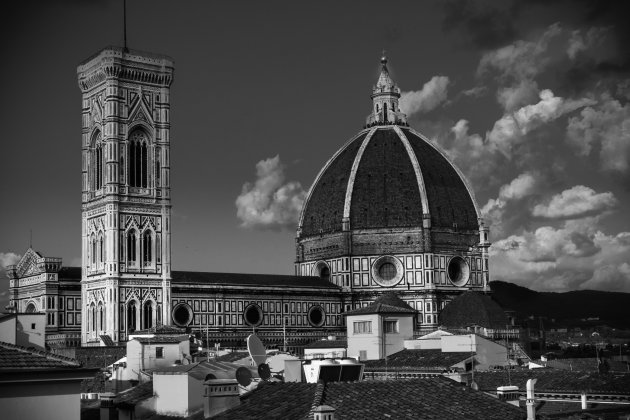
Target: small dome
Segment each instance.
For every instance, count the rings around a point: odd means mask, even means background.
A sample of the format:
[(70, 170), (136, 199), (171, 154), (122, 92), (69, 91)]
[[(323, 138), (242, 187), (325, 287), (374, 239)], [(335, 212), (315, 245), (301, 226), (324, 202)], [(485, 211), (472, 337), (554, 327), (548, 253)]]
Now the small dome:
[(490, 296), (479, 292), (469, 291), (459, 296), (449, 303), (445, 307), (440, 314), (440, 324), (446, 327), (455, 328), (464, 328), (475, 325), (486, 328), (497, 329), (504, 329), (509, 324), (507, 316), (499, 304), (494, 301)]
[(305, 237), (327, 233), (342, 231), (345, 223), (350, 230), (363, 229), (423, 227), (423, 218), (429, 218), (432, 229), (441, 228), (468, 231), (479, 231), (478, 213), (474, 198), (463, 177), (442, 152), (420, 134), (408, 127), (395, 125), (382, 125), (363, 130), (345, 145), (329, 160), (316, 179), (305, 202), (299, 225), (299, 236)]

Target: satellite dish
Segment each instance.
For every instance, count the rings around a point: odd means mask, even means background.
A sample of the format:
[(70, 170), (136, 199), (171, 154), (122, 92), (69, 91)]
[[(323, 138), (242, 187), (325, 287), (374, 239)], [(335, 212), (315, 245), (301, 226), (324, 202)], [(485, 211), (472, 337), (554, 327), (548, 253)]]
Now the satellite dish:
[(249, 354), (256, 366), (261, 366), (259, 365), (264, 364), (267, 358), (265, 347), (259, 338), (254, 334), (252, 334), (247, 337), (247, 346)]
[(252, 382), (252, 375), (251, 371), (247, 368), (243, 366), (237, 369), (235, 375), (237, 381), (241, 386), (246, 387)]
[(270, 379), (271, 375), (271, 372), (269, 366), (265, 363), (263, 363), (258, 366), (258, 372), (261, 379), (266, 380)]

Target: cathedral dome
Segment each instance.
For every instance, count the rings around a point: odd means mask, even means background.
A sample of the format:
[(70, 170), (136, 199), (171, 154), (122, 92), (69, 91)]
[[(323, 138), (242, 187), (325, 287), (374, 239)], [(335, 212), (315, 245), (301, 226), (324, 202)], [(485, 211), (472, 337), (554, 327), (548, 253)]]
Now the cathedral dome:
[(461, 173), (436, 146), (420, 134), (408, 127), (406, 116), (399, 107), (401, 91), (390, 76), (387, 66), (387, 59), (384, 55), (381, 59), (382, 69), (371, 96), (373, 103), (372, 111), (366, 119), (366, 128), (344, 145), (327, 163), (318, 175), (307, 196), (298, 226), (298, 238), (305, 238), (324, 234), (351, 230), (428, 228), (471, 232), (479, 230), (479, 212), (472, 193)]
[(477, 207), (471, 191), (460, 173), (441, 151), (420, 134), (408, 127), (393, 124), (374, 126), (364, 130), (344, 145), (326, 164), (316, 179), (306, 199), (298, 227), (299, 236), (306, 237), (345, 230), (426, 227), (462, 231), (478, 231), (479, 227)]

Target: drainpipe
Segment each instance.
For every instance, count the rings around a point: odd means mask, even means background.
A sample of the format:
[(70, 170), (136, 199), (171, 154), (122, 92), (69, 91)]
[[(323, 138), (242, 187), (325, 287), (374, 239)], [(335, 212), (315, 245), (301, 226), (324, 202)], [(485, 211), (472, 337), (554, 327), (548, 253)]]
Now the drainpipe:
[(527, 408), (527, 420), (535, 420), (536, 416), (535, 402), (534, 393), (534, 386), (538, 379), (529, 379), (526, 384), (527, 396), (526, 404)]

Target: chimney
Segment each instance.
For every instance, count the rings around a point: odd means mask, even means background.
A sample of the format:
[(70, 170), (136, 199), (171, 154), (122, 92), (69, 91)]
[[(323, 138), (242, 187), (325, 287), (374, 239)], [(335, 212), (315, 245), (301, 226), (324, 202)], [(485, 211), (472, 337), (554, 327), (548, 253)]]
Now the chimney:
[(312, 409), (311, 413), (313, 414), (313, 420), (335, 420), (335, 416), (334, 414), (335, 410), (333, 407), (326, 405), (321, 405)]
[(527, 408), (527, 420), (536, 420), (535, 408), (534, 386), (538, 379), (529, 379), (526, 384), (527, 396), (526, 404)]
[(240, 405), (240, 401), (238, 383), (236, 379), (211, 379), (204, 382), (205, 389), (204, 402), (204, 418), (210, 418), (239, 405)]
[(112, 393), (102, 393), (100, 397), (100, 420), (118, 420), (118, 415), (116, 407), (114, 405), (114, 399), (115, 395)]

